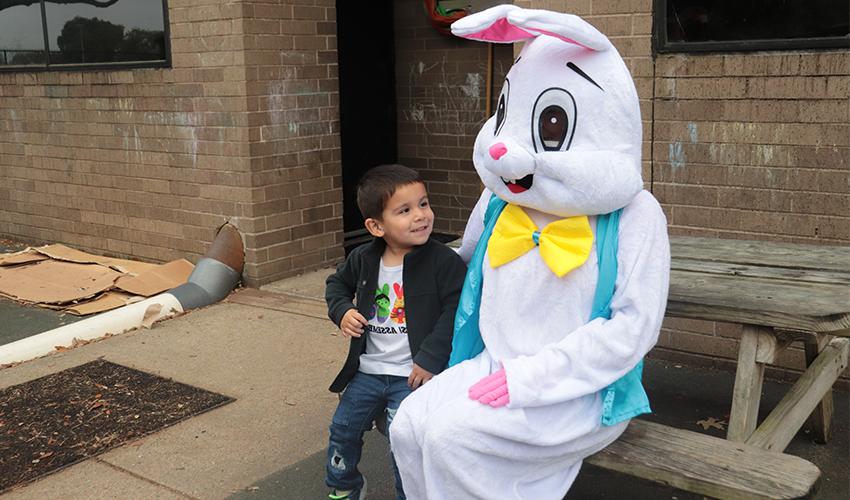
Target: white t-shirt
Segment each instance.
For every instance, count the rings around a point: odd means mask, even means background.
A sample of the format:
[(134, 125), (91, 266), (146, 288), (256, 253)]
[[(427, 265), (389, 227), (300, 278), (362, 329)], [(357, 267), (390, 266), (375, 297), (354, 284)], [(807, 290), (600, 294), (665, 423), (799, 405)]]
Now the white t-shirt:
[(392, 375), (408, 377), (412, 370), (412, 358), (409, 346), (404, 306), (403, 279), (403, 265), (386, 267), (381, 259), (378, 277), (378, 287), (375, 293), (375, 304), (367, 318), (368, 322), (366, 328), (367, 335), (365, 353), (360, 356), (360, 372), (377, 375)]

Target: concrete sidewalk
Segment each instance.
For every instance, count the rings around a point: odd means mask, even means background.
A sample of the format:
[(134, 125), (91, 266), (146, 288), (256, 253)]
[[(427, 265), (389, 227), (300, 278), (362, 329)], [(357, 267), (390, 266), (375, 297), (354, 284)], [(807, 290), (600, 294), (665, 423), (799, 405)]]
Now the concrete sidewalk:
[[(266, 286), (260, 291), (239, 292), (224, 302), (154, 325), (153, 329), (130, 332), (0, 371), (0, 389), (100, 358), (236, 398), (235, 402), (202, 414), (7, 493), (3, 499), (134, 498), (182, 498), (321, 499), (328, 493), (323, 481), (327, 427), (338, 398), (326, 390), (346, 355), (347, 343), (324, 316), (324, 306), (315, 300), (323, 295), (325, 270)], [(650, 419), (691, 430), (701, 430), (695, 422), (709, 417), (726, 418), (734, 374), (647, 360), (646, 380), (657, 413)], [(817, 499), (842, 499), (850, 497), (847, 481), (848, 417), (846, 393), (836, 393), (835, 439), (827, 446), (813, 445), (802, 432), (787, 450), (816, 463), (825, 472)], [(568, 498), (702, 498), (588, 468), (583, 471)], [(386, 440), (376, 432), (368, 432), (361, 470), (369, 477), (370, 500), (393, 499)], [(781, 384), (765, 383), (765, 410), (778, 401)], [(721, 430), (709, 429), (709, 434), (722, 435)]]

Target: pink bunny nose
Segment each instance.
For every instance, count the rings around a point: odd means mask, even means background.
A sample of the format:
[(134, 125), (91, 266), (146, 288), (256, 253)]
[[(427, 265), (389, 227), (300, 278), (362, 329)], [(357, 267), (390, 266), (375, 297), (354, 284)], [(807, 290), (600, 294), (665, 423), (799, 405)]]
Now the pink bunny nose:
[(491, 157), (495, 160), (497, 160), (508, 152), (508, 150), (504, 143), (498, 142), (500, 143), (493, 144), (489, 149), (489, 153)]

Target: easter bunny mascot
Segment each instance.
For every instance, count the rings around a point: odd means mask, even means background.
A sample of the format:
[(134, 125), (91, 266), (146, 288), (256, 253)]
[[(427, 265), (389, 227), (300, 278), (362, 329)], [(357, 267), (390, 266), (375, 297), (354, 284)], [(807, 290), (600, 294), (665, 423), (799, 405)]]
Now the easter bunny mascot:
[(666, 304), (670, 258), (665, 216), (655, 198), (643, 188), (641, 176), (641, 119), (637, 94), (625, 64), (608, 39), (584, 20), (572, 15), (501, 5), (463, 18), (452, 25), (453, 34), (470, 39), (505, 43), (528, 40), (506, 78), (495, 115), (482, 126), (474, 146), (473, 163), (486, 189), (471, 214), (459, 253), (470, 265), (458, 310), (450, 367), (407, 398), (394, 419), (390, 440), (408, 498), (449, 499), (468, 498), (561, 499), (574, 481), (583, 459), (616, 440), (633, 416), (650, 411), (641, 382), (642, 359), (657, 340)]

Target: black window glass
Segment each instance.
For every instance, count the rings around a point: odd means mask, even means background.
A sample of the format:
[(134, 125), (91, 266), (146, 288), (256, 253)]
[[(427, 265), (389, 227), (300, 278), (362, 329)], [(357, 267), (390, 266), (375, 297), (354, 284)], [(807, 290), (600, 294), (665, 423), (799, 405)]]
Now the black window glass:
[(41, 6), (39, 2), (19, 2), (4, 0), (0, 0), (0, 67), (11, 65), (43, 65), (46, 61), (42, 28)]
[(806, 48), (850, 46), (850, 1), (846, 0), (656, 0), (656, 15), (663, 14), (662, 21), (655, 26), (664, 30), (660, 38), (662, 50), (668, 44), (687, 51), (689, 45), (698, 45), (748, 49), (779, 48)]
[(114, 2), (98, 2), (105, 5), (89, 2), (67, 2), (60, 0), (45, 0), (51, 63), (70, 64), (139, 61), (165, 59), (162, 5), (162, 0), (121, 0)]
[(44, 66), (117, 64), (126, 63), (165, 62), (167, 58), (166, 19), (165, 1), (161, 0), (0, 0), (0, 52), (0, 66), (37, 65)]

